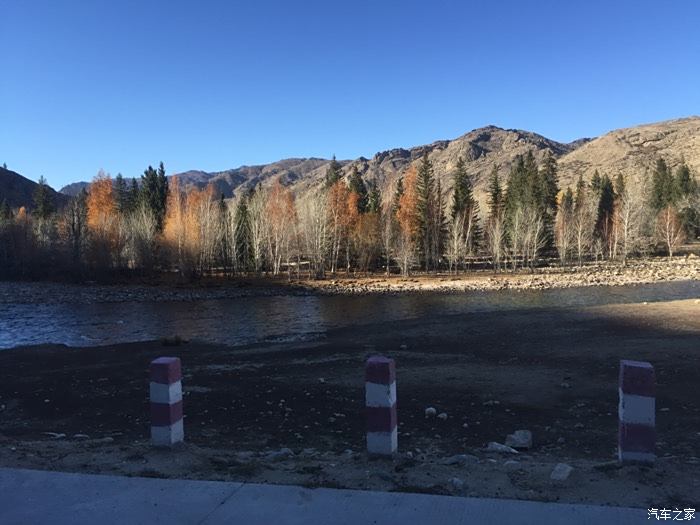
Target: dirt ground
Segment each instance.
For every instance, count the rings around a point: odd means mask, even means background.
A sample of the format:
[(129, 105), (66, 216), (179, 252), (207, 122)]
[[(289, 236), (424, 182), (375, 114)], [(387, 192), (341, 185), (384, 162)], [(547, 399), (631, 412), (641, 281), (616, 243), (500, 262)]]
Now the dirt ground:
[[(154, 342), (79, 349), (53, 345), (0, 351), (0, 466), (163, 477), (263, 482), (618, 505), (693, 508), (700, 504), (700, 300), (553, 310), (540, 309), (450, 316), (432, 316), (386, 325), (369, 325), (331, 331), (322, 341), (234, 348), (191, 342), (175, 346)], [(656, 367), (658, 460), (654, 467), (619, 466), (615, 462), (617, 422), (617, 377), (620, 358), (650, 361)], [(367, 458), (364, 449), (364, 360), (374, 353), (396, 358), (400, 453), (392, 460)], [(182, 358), (186, 444), (177, 450), (157, 450), (149, 447), (148, 362), (165, 354)], [(484, 451), (487, 442), (501, 442), (517, 428), (533, 431), (534, 448), (515, 454)], [(567, 481), (551, 481), (551, 470), (560, 461), (575, 468)], [(446, 419), (425, 416), (427, 406), (448, 414)]]

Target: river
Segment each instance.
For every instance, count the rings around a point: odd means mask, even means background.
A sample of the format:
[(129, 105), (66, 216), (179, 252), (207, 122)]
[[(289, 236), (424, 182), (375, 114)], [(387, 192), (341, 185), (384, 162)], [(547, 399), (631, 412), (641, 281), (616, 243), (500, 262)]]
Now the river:
[(700, 281), (680, 281), (632, 286), (571, 288), (543, 290), (472, 292), (453, 294), (426, 293), (399, 295), (333, 296), (284, 296), (186, 301), (100, 303), (86, 304), (48, 304), (0, 303), (0, 348), (50, 343), (57, 343), (72, 346), (90, 346), (149, 340), (178, 335), (182, 338), (231, 345), (241, 345), (259, 342), (311, 340), (320, 337), (329, 329), (381, 322), (388, 322), (432, 315), (466, 314), (479, 311), (502, 311), (533, 308), (565, 308), (612, 304), (663, 301), (696, 298), (700, 295)]

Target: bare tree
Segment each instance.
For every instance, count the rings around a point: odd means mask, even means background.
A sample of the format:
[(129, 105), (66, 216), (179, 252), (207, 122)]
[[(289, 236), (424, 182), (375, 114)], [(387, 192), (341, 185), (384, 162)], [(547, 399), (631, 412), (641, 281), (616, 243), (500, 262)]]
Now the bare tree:
[(487, 249), (492, 259), (494, 270), (500, 270), (501, 268), (505, 247), (505, 223), (503, 213), (500, 212), (493, 215), (486, 220), (485, 236)]
[(396, 239), (398, 227), (394, 213), (392, 203), (388, 202), (383, 208), (380, 219), (381, 219), (381, 250), (386, 263), (386, 275), (390, 275), (390, 270), (391, 262), (394, 256), (394, 247)]
[(300, 228), (300, 235), (304, 251), (310, 259), (310, 269), (316, 278), (322, 278), (325, 274), (325, 263), (329, 250), (329, 240), (327, 214), (327, 200), (321, 191), (310, 193), (297, 203)]
[(646, 222), (646, 208), (644, 204), (648, 200), (647, 189), (644, 179), (638, 178), (627, 182), (618, 194), (615, 222), (619, 238), (619, 250), (622, 260), (622, 265), (626, 264), (629, 254), (640, 247), (643, 237), (643, 227)]
[(449, 226), (446, 247), (446, 257), (448, 261), (449, 273), (456, 271), (465, 254), (467, 245), (465, 227), (465, 218), (466, 214), (460, 211), (453, 216)]
[(564, 205), (559, 206), (555, 223), (555, 241), (559, 255), (561, 264), (566, 265), (569, 259), (570, 252), (574, 243), (574, 213), (572, 207)]
[(249, 215), (250, 241), (253, 266), (256, 273), (260, 273), (264, 267), (264, 255), (269, 231), (268, 218), (266, 212), (266, 201), (267, 193), (263, 188), (258, 188), (250, 199), (248, 207)]
[(668, 253), (669, 257), (673, 257), (673, 252), (678, 246), (684, 242), (686, 233), (680, 220), (676, 209), (671, 204), (660, 211), (657, 216), (656, 227), (656, 231), (657, 239), (665, 245)]
[(126, 217), (124, 222), (127, 226), (128, 238), (126, 244), (126, 248), (127, 256), (132, 262), (133, 267), (149, 270), (153, 268), (157, 231), (157, 221), (151, 210), (145, 203), (141, 203), (131, 212)]

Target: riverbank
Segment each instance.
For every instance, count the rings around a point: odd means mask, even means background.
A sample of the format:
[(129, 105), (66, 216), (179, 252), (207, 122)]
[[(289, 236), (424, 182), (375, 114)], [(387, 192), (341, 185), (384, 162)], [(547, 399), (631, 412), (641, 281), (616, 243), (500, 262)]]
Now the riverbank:
[[(654, 303), (600, 306), (572, 309), (541, 309), (447, 315), (432, 313), (417, 319), (331, 330), (323, 340), (310, 343), (264, 344), (235, 348), (194, 342), (173, 347), (154, 342), (79, 349), (54, 345), (0, 351), (0, 466), (161, 477), (278, 483), (632, 506), (693, 506), (700, 498), (700, 404), (696, 395), (700, 364), (697, 342), (700, 334), (700, 304), (695, 300)], [(658, 461), (654, 468), (614, 466), (617, 425), (617, 376), (619, 358), (650, 360), (657, 369)], [(400, 455), (394, 460), (369, 460), (364, 453), (364, 359), (377, 352), (397, 359)], [(186, 446), (173, 452), (152, 449), (148, 442), (147, 362), (159, 355), (180, 355), (184, 371)], [(533, 447), (517, 454), (486, 451), (487, 443), (500, 441), (519, 428), (533, 433)], [(574, 467), (566, 481), (554, 481), (549, 477), (558, 462)], [(425, 417), (429, 406), (445, 417)]]
[(453, 275), (445, 274), (432, 275), (419, 274), (409, 277), (378, 275), (360, 276), (340, 274), (323, 279), (267, 278), (263, 277), (226, 279), (207, 278), (194, 283), (179, 283), (172, 279), (141, 283), (122, 282), (108, 285), (92, 283), (76, 284), (45, 282), (0, 281), (0, 304), (46, 304), (69, 303), (80, 304), (142, 302), (190, 301), (295, 295), (355, 295), (425, 293), (458, 293), (467, 291), (538, 290), (595, 286), (619, 286), (691, 280), (700, 280), (700, 257), (693, 256), (669, 259), (632, 260), (625, 266), (608, 263), (594, 263), (582, 266), (538, 268), (534, 273), (528, 270), (499, 272), (485, 271), (471, 272)]

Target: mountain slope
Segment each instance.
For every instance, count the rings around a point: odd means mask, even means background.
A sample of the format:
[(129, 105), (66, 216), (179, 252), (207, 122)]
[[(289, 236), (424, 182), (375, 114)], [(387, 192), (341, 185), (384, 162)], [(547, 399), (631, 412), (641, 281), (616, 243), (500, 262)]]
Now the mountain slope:
[(574, 185), (579, 175), (589, 178), (596, 169), (613, 177), (620, 173), (627, 177), (635, 175), (644, 175), (653, 169), (657, 158), (663, 157), (672, 168), (678, 165), (684, 160), (695, 173), (700, 173), (700, 117), (695, 116), (612, 131), (583, 145), (579, 148), (565, 155), (559, 160), (560, 186)]
[[(11, 208), (17, 208), (23, 206), (30, 208), (33, 206), (33, 196), (38, 184), (13, 171), (0, 167), (0, 203), (5, 199)], [(68, 197), (49, 188), (51, 194), (57, 207), (61, 207), (69, 200)]]
[[(658, 157), (662, 155), (673, 168), (684, 159), (695, 173), (700, 173), (700, 116), (668, 121), (616, 130), (594, 139), (580, 139), (570, 143), (557, 142), (532, 132), (488, 126), (474, 130), (453, 140), (442, 140), (406, 149), (398, 148), (376, 153), (371, 159), (363, 158), (341, 161), (343, 174), (348, 175), (355, 166), (366, 179), (376, 181), (381, 189), (389, 192), (394, 182), (406, 168), (427, 153), (445, 190), (449, 191), (452, 185), (452, 176), (458, 157), (463, 156), (473, 180), (477, 197), (484, 199), (490, 173), (496, 164), (504, 181), (516, 156), (532, 151), (540, 160), (548, 149), (557, 157), (559, 164), (560, 187), (574, 186), (580, 174), (588, 180), (596, 169), (613, 177), (619, 172), (627, 176), (647, 174), (652, 169)], [(290, 184), (297, 193), (304, 193), (322, 184), (331, 160), (315, 158), (293, 158), (263, 165), (241, 167), (218, 172), (188, 171), (177, 175), (185, 186), (205, 187), (209, 183), (213, 184), (216, 192), (231, 198), (260, 184), (268, 185), (278, 178), (285, 184)], [(75, 183), (66, 187), (61, 191), (71, 194), (83, 187), (84, 183)]]

